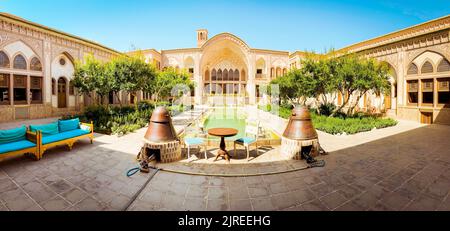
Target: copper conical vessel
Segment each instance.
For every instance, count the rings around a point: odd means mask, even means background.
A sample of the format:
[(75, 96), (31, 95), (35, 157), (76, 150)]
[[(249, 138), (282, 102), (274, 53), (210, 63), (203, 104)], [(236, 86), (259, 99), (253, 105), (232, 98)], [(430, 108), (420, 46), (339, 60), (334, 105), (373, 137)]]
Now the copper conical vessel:
[(173, 141), (178, 140), (177, 135), (173, 126), (172, 120), (169, 111), (164, 107), (157, 107), (153, 112), (149, 124), (147, 131), (144, 137), (147, 140), (151, 142), (158, 143), (169, 142)]
[(297, 107), (293, 109), (292, 114), (289, 121), (285, 131), (283, 135), (286, 138), (294, 140), (308, 140), (317, 139), (318, 135), (314, 127), (312, 122), (311, 117), (309, 110), (305, 107)]

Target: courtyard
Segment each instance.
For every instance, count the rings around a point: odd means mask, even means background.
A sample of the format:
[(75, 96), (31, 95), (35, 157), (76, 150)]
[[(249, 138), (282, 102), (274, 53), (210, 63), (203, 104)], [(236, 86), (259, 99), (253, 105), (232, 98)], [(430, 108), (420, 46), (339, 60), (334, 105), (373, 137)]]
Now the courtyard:
[[(184, 160), (175, 163), (158, 165), (160, 171), (152, 170), (149, 174), (139, 173), (131, 177), (126, 177), (126, 170), (137, 166), (136, 156), (139, 151), (146, 128), (121, 137), (97, 134), (93, 145), (86, 139), (76, 143), (72, 152), (65, 145), (48, 150), (39, 162), (23, 156), (8, 159), (0, 162), (0, 210), (65, 211), (79, 210), (84, 211), (124, 210), (139, 211), (183, 210), (190, 211), (218, 210), (222, 211), (231, 210), (257, 211), (266, 210), (324, 211), (335, 210), (450, 210), (450, 146), (448, 142), (449, 126), (441, 125), (425, 125), (410, 121), (400, 121), (397, 126), (351, 135), (337, 136), (319, 132), (319, 138), (322, 146), (329, 154), (317, 157), (326, 161), (326, 167), (297, 170), (305, 167), (304, 161), (286, 160), (274, 161), (280, 146), (262, 146), (258, 156), (252, 151), (253, 160), (247, 162), (242, 148), (229, 165), (223, 160), (213, 162), (217, 146), (208, 146), (208, 160), (203, 160), (203, 153), (194, 154), (186, 161), (186, 151), (183, 149)], [(26, 122), (19, 121), (2, 125), (2, 129)], [(152, 177), (149, 183), (141, 190), (148, 178)], [(178, 124), (175, 116), (173, 124)], [(183, 114), (178, 117), (184, 119)], [(186, 174), (175, 173), (181, 171)]]

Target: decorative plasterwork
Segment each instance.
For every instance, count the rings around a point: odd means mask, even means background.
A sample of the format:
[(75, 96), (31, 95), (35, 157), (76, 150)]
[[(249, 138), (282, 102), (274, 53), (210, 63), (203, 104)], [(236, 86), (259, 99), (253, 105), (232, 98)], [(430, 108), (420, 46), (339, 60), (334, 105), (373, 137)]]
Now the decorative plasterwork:
[(32, 38), (24, 36), (21, 36), (14, 33), (10, 33), (2, 31), (0, 31), (0, 48), (1, 48), (7, 45), (16, 41), (22, 41), (28, 46), (35, 52), (37, 56), (41, 58), (43, 53), (42, 44), (43, 44), (42, 40)]
[(202, 49), (203, 49), (212, 43), (217, 40), (226, 40), (231, 41), (236, 44), (242, 49), (246, 52), (248, 52), (250, 51), (250, 47), (242, 40), (236, 36), (232, 34), (228, 33), (221, 33), (208, 40), (202, 47)]
[[(339, 51), (344, 52), (359, 52), (365, 50), (390, 44), (414, 38), (432, 33), (438, 32), (450, 28), (450, 15), (442, 18), (434, 20), (408, 28), (395, 32), (372, 39), (359, 43), (350, 46), (339, 50)], [(446, 36), (448, 39), (448, 30)]]
[[(86, 42), (77, 42), (71, 39), (67, 39), (62, 36), (57, 35), (55, 32), (38, 30), (33, 27), (23, 23), (14, 21), (9, 19), (0, 18), (0, 30), (2, 37), (0, 40), (1, 43), (8, 39), (12, 39), (13, 35), (28, 43), (42, 56), (43, 52), (42, 47), (43, 46), (42, 41), (46, 40), (58, 45), (68, 47), (73, 50), (81, 49), (85, 51), (90, 53), (94, 53), (99, 56), (110, 58), (111, 56), (116, 54), (112, 52), (106, 51), (106, 49), (100, 49), (96, 48), (97, 45), (88, 46)], [(5, 32), (9, 34), (9, 36), (5, 36)], [(73, 56), (77, 57), (78, 55)]]

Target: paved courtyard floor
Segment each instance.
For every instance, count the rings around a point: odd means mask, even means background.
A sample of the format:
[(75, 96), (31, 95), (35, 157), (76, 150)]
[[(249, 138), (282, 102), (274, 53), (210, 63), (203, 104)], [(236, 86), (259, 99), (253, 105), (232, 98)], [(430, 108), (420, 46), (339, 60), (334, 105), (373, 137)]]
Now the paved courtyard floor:
[[(26, 157), (11, 158), (0, 162), (0, 210), (125, 210), (222, 210), (441, 210), (450, 210), (450, 126), (434, 125), (426, 126), (401, 121), (398, 126), (351, 136), (331, 136), (323, 133), (319, 134), (323, 146), (330, 154), (319, 157), (327, 162), (326, 167), (295, 171), (291, 170), (305, 166), (302, 161), (267, 161), (278, 154), (279, 147), (263, 147), (258, 157), (253, 150), (251, 154), (255, 158), (248, 162), (243, 160), (245, 154), (240, 150), (236, 162), (227, 165), (223, 160), (211, 165), (216, 147), (210, 147), (209, 161), (194, 158), (190, 160), (168, 165), (159, 165), (165, 169), (189, 171), (195, 173), (251, 174), (247, 177), (224, 177), (189, 175), (160, 171), (156, 173), (149, 183), (129, 207), (129, 203), (151, 175), (139, 173), (130, 178), (125, 176), (126, 170), (137, 165), (135, 160), (145, 128), (134, 133), (121, 137), (96, 134), (96, 141), (91, 145), (87, 139), (76, 143), (72, 152), (63, 146), (48, 150), (41, 161), (34, 161)], [(264, 173), (279, 172), (278, 174), (264, 175)]]

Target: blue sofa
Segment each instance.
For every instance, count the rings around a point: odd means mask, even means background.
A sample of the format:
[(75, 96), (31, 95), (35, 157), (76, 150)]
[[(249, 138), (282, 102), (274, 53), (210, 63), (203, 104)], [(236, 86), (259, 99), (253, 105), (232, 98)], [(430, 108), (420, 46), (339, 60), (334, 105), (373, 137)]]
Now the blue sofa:
[(81, 123), (77, 117), (76, 119), (66, 120), (60, 120), (56, 122), (47, 124), (39, 125), (30, 125), (30, 129), (33, 133), (35, 131), (39, 133), (41, 137), (39, 144), (39, 155), (41, 159), (44, 152), (49, 148), (60, 145), (67, 145), (71, 151), (72, 150), (73, 144), (77, 141), (84, 138), (89, 138), (92, 145), (94, 137), (94, 131), (92, 122), (89, 124)]
[(34, 155), (36, 160), (40, 160), (39, 144), (40, 138), (40, 134), (33, 132), (28, 131), (25, 125), (18, 128), (6, 130), (0, 130), (0, 159), (14, 155), (27, 154), (29, 153)]

